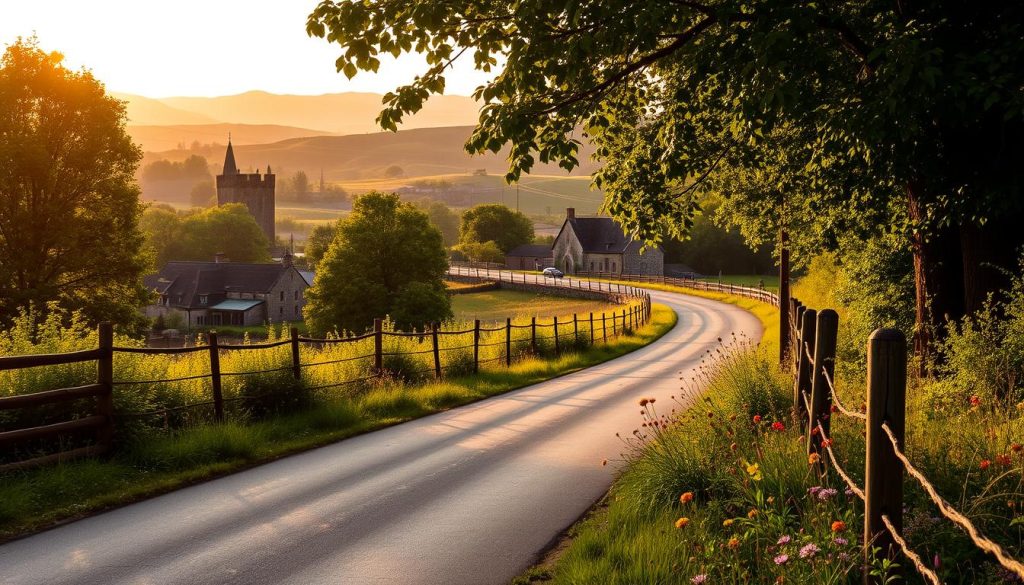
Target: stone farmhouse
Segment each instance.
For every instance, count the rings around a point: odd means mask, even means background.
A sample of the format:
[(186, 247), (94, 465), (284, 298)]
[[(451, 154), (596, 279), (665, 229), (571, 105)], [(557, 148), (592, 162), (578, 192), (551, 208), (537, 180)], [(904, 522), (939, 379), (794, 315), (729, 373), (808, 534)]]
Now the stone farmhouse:
[(616, 275), (621, 274), (632, 274), (658, 276), (664, 276), (664, 252), (659, 248), (649, 248), (641, 253), (642, 243), (626, 234), (622, 228), (609, 217), (577, 217), (574, 208), (568, 208), (565, 221), (554, 242), (552, 249), (552, 256), (555, 266), (566, 274), (591, 273)]
[(145, 284), (158, 295), (156, 303), (146, 307), (145, 313), (148, 318), (181, 316), (189, 328), (226, 325), (239, 326), (250, 326), (301, 320), (305, 299), (305, 291), (312, 285), (313, 273), (298, 270), (293, 264), (291, 255), (286, 255), (281, 263), (257, 264), (225, 262), (170, 261), (159, 273), (146, 277)]

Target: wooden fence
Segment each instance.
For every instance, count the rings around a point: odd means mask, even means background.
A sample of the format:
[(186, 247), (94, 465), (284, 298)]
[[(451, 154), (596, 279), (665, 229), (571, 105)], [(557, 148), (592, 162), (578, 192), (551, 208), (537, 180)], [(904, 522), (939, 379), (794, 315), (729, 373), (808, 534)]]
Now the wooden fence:
[[(841, 402), (835, 391), (834, 378), (839, 315), (832, 309), (817, 310), (803, 306), (798, 299), (792, 299), (788, 308), (791, 316), (788, 325), (792, 342), (788, 350), (794, 377), (794, 414), (805, 433), (808, 458), (817, 459), (818, 471), (823, 474), (832, 469), (864, 503), (863, 552), (866, 567), (870, 567), (876, 556), (892, 558), (901, 552), (926, 581), (934, 585), (941, 583), (936, 573), (908, 545), (903, 536), (903, 488), (906, 473), (918, 482), (943, 515), (966, 532), (977, 547), (993, 556), (1007, 570), (1024, 580), (1024, 564), (1010, 557), (1000, 545), (982, 535), (972, 522), (940, 496), (932, 483), (913, 464), (904, 452), (907, 366), (907, 343), (903, 333), (894, 329), (877, 329), (868, 338), (868, 367), (865, 406), (858, 410), (851, 409)], [(857, 485), (835, 456), (831, 435), (831, 420), (834, 415), (864, 422), (865, 452), (864, 487)], [(864, 570), (864, 583), (876, 583), (878, 579)]]
[[(483, 362), (480, 356), (481, 348), (487, 346), (500, 348), (501, 356), (489, 359), (509, 367), (514, 362), (513, 339), (515, 330), (528, 330), (528, 336), (516, 337), (521, 342), (529, 341), (529, 354), (538, 355), (540, 342), (552, 342), (556, 355), (568, 347), (579, 343), (596, 344), (627, 334), (648, 322), (651, 315), (650, 296), (638, 289), (605, 287), (604, 291), (610, 301), (628, 303), (620, 310), (561, 319), (557, 316), (546, 322), (532, 318), (529, 324), (517, 324), (509, 317), (498, 327), (485, 327), (476, 319), (472, 328), (463, 330), (443, 330), (436, 322), (426, 330), (417, 332), (385, 331), (382, 319), (376, 319), (372, 330), (362, 335), (326, 339), (303, 337), (292, 327), (289, 339), (266, 343), (237, 345), (219, 344), (216, 332), (209, 333), (207, 345), (179, 348), (115, 347), (110, 323), (99, 324), (98, 348), (70, 353), (0, 357), (0, 371), (94, 361), (97, 365), (95, 383), (69, 388), (59, 388), (28, 394), (0, 397), (0, 411), (36, 408), (52, 404), (88, 399), (95, 399), (93, 414), (57, 423), (0, 432), (0, 447), (31, 440), (79, 436), (87, 431), (95, 434), (94, 444), (0, 465), (0, 471), (19, 469), (78, 457), (102, 454), (114, 448), (115, 420), (119, 417), (164, 416), (173, 411), (212, 406), (214, 421), (225, 421), (225, 404), (234, 400), (249, 400), (265, 396), (225, 398), (222, 388), (223, 377), (289, 372), (298, 383), (303, 383), (303, 369), (351, 360), (372, 360), (369, 375), (317, 385), (305, 385), (306, 390), (318, 390), (366, 382), (386, 376), (385, 358), (399, 354), (383, 351), (386, 337), (429, 339), (430, 349), (414, 352), (432, 355), (432, 376), (439, 379), (445, 376), (442, 351), (473, 349), (472, 373), (478, 372)], [(125, 412), (114, 415), (114, 388), (125, 385), (170, 383), (209, 379), (209, 400), (144, 412)], [(114, 380), (113, 359), (117, 354), (174, 355), (206, 353), (210, 373), (152, 380)], [(220, 365), (222, 353), (266, 350), (290, 345), (290, 363), (281, 367), (257, 371), (223, 372)], [(332, 361), (302, 362), (301, 346), (323, 347), (328, 345), (367, 342), (372, 339), (374, 350), (365, 354)], [(472, 336), (472, 343), (454, 347), (442, 347), (441, 339), (446, 336)], [(486, 333), (490, 342), (481, 342)]]

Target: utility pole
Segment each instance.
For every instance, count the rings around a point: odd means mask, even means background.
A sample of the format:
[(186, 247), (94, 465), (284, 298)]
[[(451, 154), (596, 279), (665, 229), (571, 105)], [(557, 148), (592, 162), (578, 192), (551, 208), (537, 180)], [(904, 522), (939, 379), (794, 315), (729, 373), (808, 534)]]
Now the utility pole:
[(516, 208), (517, 214), (520, 210), (519, 189), (519, 184), (517, 180), (516, 187)]

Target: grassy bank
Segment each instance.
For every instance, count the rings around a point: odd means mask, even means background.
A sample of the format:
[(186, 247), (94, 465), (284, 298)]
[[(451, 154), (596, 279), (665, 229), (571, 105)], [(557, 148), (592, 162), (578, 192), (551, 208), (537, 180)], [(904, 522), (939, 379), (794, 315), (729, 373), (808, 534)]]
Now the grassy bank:
[[(820, 476), (806, 452), (806, 441), (791, 419), (792, 379), (778, 372), (775, 353), (737, 344), (720, 348), (722, 357), (699, 368), (678, 404), (646, 404), (637, 422), (639, 436), (630, 442), (620, 475), (604, 503), (571, 530), (572, 541), (558, 559), (530, 571), (518, 581), (546, 581), (559, 584), (858, 583), (862, 581), (863, 506), (834, 471)], [(952, 337), (955, 348), (947, 351), (950, 378), (909, 380), (905, 452), (943, 497), (1016, 558), (1024, 556), (1024, 403), (1019, 391), (992, 392), (993, 384), (980, 376), (989, 365), (977, 356), (998, 355), (1004, 349), (984, 336), (983, 322), (969, 334), (956, 332)], [(904, 480), (903, 537), (945, 583), (997, 584), (1021, 582), (973, 544), (965, 533), (943, 518), (915, 480)], [(835, 415), (830, 436), (840, 465), (863, 486), (864, 454), (863, 422)], [(907, 559), (899, 556), (889, 563), (876, 561), (866, 569), (888, 583), (923, 583)], [(850, 376), (843, 391), (848, 405), (858, 406), (864, 398), (863, 376)], [(998, 323), (1024, 323), (1024, 312), (1010, 308)], [(964, 355), (975, 356), (967, 366), (956, 362)], [(777, 337), (777, 328), (766, 332), (766, 342)], [(1005, 363), (994, 370), (1008, 372), (1011, 368)], [(674, 408), (678, 415), (661, 416)], [(748, 301), (732, 299), (740, 307)]]
[(0, 477), (0, 539), (7, 539), (46, 527), (58, 521), (75, 518), (266, 462), (283, 456), (471, 402), (572, 372), (627, 354), (658, 339), (674, 326), (677, 318), (669, 308), (655, 304), (651, 321), (633, 334), (557, 357), (523, 359), (507, 369), (488, 369), (475, 376), (454, 377), (438, 382), (404, 385), (396, 382), (380, 383), (364, 391), (319, 402), (304, 411), (245, 424), (240, 422), (217, 425), (199, 424), (160, 435), (143, 435), (109, 459), (72, 462), (37, 470), (14, 473)]
[(583, 316), (593, 312), (599, 315), (602, 311), (613, 312), (618, 307), (605, 301), (566, 297), (510, 290), (495, 290), (452, 296), (452, 308), (458, 321), (470, 321), (477, 319), (487, 322), (499, 321), (503, 323), (507, 315), (517, 315), (523, 317), (535, 317), (549, 319), (554, 316), (570, 320), (573, 313)]

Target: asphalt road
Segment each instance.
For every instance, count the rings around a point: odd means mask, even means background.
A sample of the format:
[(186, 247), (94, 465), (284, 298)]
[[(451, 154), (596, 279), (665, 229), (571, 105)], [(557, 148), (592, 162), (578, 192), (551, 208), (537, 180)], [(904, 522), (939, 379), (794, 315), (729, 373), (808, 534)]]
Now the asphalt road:
[(659, 341), (637, 352), (580, 372), (435, 415), (354, 438), (99, 515), (0, 546), (0, 583), (7, 585), (220, 584), (504, 584), (535, 561), (542, 550), (604, 494), (614, 478), (615, 465), (601, 466), (602, 459), (617, 460), (622, 446), (615, 433), (629, 434), (639, 423), (638, 397), (653, 396), (663, 399), (678, 392), (680, 372), (691, 370), (706, 347), (734, 331), (758, 339), (761, 325), (753, 316), (732, 306), (694, 297), (653, 292), (653, 301), (671, 306), (680, 316), (678, 325)]

